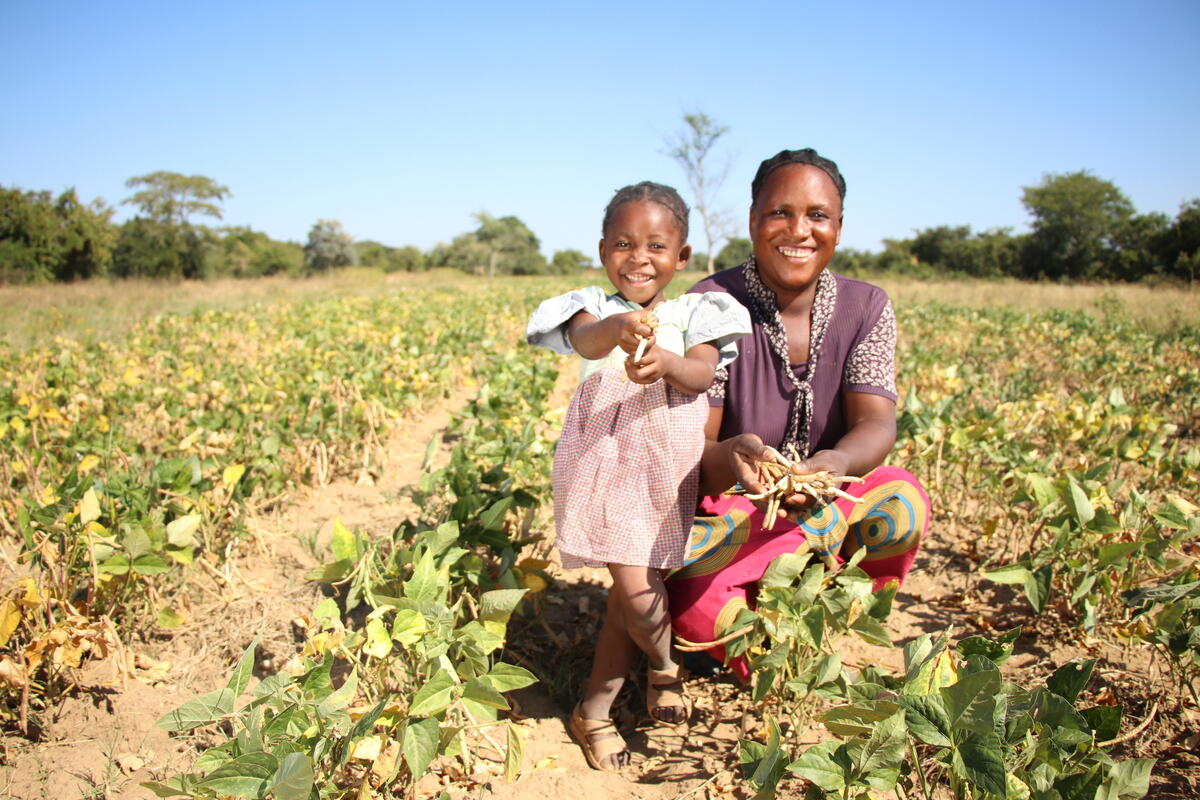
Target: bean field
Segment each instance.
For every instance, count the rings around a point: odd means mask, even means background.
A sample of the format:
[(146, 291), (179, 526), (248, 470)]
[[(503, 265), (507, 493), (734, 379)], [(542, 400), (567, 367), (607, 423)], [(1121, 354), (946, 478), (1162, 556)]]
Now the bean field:
[[(917, 474), (933, 499), (932, 527), (910, 585), (875, 592), (853, 560), (836, 572), (803, 554), (780, 557), (764, 577), (757, 606), (731, 623), (730, 653), (748, 655), (755, 680), (742, 687), (720, 673), (692, 677), (699, 729), (738, 723), (699, 752), (643, 757), (618, 776), (601, 776), (538, 751), (538, 719), (564, 718), (582, 681), (601, 604), (557, 566), (549, 510), (549, 465), (576, 363), (522, 343), (523, 323), (539, 299), (574, 285), (567, 279), (432, 280), (147, 315), (104, 338), (70, 329), (0, 343), (0, 784), (17, 796), (264, 798), (503, 797), (520, 786), (618, 797), (1079, 798), (1195, 797), (1200, 787), (1200, 327), (1184, 324), (1160, 331), (1117, 309), (1019, 309), (898, 299), (899, 438), (889, 461)], [(392, 492), (406, 504), (383, 526), (308, 519), (285, 532), (303, 565), (286, 579), (308, 592), (273, 631), (248, 625), (228, 599), (250, 569), (271, 567), (262, 556), (263, 521), (336, 483), (367, 488), (385, 482), (399, 450), (418, 458), (417, 477)], [(171, 702), (144, 725), (172, 747), (170, 759), (147, 743), (104, 753), (105, 766), (59, 783), (35, 769), (59, 743), (98, 739), (97, 731), (63, 729), (74, 707), (102, 708), (153, 684), (172, 686)], [(168, 654), (220, 635), (219, 675), (173, 675)], [(411, 432), (438, 411), (447, 424), (416, 442)], [(263, 578), (280, 595), (284, 576)]]

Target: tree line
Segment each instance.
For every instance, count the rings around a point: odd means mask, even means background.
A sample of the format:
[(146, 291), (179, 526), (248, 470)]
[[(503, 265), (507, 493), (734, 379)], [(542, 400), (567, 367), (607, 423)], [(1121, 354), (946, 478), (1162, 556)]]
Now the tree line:
[[(279, 241), (246, 226), (212, 227), (193, 221), (195, 217), (222, 218), (221, 203), (231, 192), (209, 177), (161, 171), (128, 179), (127, 186), (135, 191), (122, 203), (136, 207), (137, 215), (118, 225), (111, 220), (115, 210), (99, 199), (84, 204), (72, 188), (59, 194), (0, 187), (0, 283), (70, 281), (103, 276), (182, 279), (310, 274), (355, 264), (391, 271), (415, 272), (443, 266), (483, 275), (566, 274), (594, 266), (591, 258), (576, 249), (559, 250), (548, 260), (541, 254), (539, 238), (517, 217), (476, 213), (477, 227), (425, 252), (414, 246), (395, 247), (372, 241), (355, 241), (336, 220), (317, 220), (304, 243)], [(852, 273), (890, 272), (921, 277), (952, 276), (1069, 281), (1126, 281), (1163, 280), (1193, 283), (1200, 268), (1200, 197), (1184, 203), (1174, 220), (1162, 213), (1139, 214), (1118, 187), (1085, 171), (1045, 176), (1039, 185), (1022, 188), (1022, 202), (1032, 218), (1030, 232), (1016, 235), (1006, 228), (975, 232), (967, 225), (944, 225), (916, 231), (910, 239), (888, 239), (880, 253), (841, 249), (835, 268)], [(738, 264), (750, 254), (749, 240), (734, 236), (712, 258), (696, 252), (692, 266), (710, 271)]]
[(194, 221), (198, 216), (222, 220), (221, 202), (231, 195), (228, 188), (205, 176), (161, 171), (131, 178), (125, 184), (135, 191), (121, 203), (136, 207), (137, 215), (120, 224), (111, 221), (116, 210), (98, 199), (84, 204), (73, 188), (58, 194), (0, 186), (0, 284), (71, 281), (98, 277), (188, 279), (310, 274), (353, 265), (377, 267), (387, 271), (421, 271), (438, 267), (451, 267), (483, 275), (569, 273), (594, 265), (580, 250), (560, 250), (549, 261), (540, 253), (540, 240), (515, 216), (496, 217), (483, 211), (475, 215), (479, 227), (425, 251), (413, 246), (394, 247), (368, 240), (355, 241), (336, 220), (321, 219), (314, 223), (304, 244), (278, 240), (245, 226), (212, 227)]

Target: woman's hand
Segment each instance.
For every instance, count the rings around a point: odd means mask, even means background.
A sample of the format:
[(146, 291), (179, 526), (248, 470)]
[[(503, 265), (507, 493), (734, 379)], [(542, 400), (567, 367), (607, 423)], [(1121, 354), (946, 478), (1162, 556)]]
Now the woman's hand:
[[(792, 463), (792, 473), (799, 475), (809, 475), (813, 473), (825, 471), (834, 476), (842, 476), (847, 475), (848, 458), (836, 450), (822, 450), (814, 453), (809, 458)], [(800, 493), (784, 496), (780, 502), (780, 516), (786, 516), (811, 509), (817, 501), (811, 495)]]

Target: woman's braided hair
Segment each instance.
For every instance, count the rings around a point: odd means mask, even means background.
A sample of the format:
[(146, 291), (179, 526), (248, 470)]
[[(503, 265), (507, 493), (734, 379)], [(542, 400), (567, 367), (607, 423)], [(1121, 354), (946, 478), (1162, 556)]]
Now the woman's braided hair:
[(602, 235), (606, 235), (611, 220), (617, 209), (622, 205), (629, 202), (652, 201), (664, 206), (672, 214), (679, 226), (683, 243), (687, 242), (689, 228), (688, 224), (689, 208), (677, 191), (672, 187), (649, 181), (643, 181), (637, 184), (626, 186), (617, 190), (605, 209), (602, 225)]
[(752, 182), (752, 208), (756, 203), (760, 192), (770, 174), (780, 167), (792, 164), (804, 164), (819, 168), (829, 176), (843, 201), (846, 193), (846, 183), (835, 162), (821, 156), (812, 147), (796, 150), (784, 150), (761, 163)]

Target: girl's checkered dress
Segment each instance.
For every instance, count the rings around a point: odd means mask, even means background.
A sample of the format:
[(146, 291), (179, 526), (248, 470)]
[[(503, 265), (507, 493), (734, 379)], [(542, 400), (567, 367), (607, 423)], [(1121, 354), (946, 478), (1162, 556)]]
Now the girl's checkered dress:
[[(623, 367), (625, 353), (618, 349), (602, 360), (585, 361), (580, 385), (568, 409), (555, 455), (553, 485), (557, 545), (565, 568), (613, 563), (671, 569), (681, 566), (697, 502), (698, 470), (704, 443), (703, 429), (708, 413), (707, 397), (685, 394), (660, 381), (648, 386), (630, 382)], [(693, 345), (709, 341), (718, 348), (720, 365), (728, 364), (736, 355), (735, 340), (749, 330), (749, 314), (726, 294), (685, 295), (655, 307), (657, 345), (681, 354)], [(530, 320), (526, 339), (562, 352), (573, 352), (564, 334), (567, 321), (581, 310), (600, 318), (641, 308), (615, 295), (607, 296), (596, 286), (545, 301)]]

